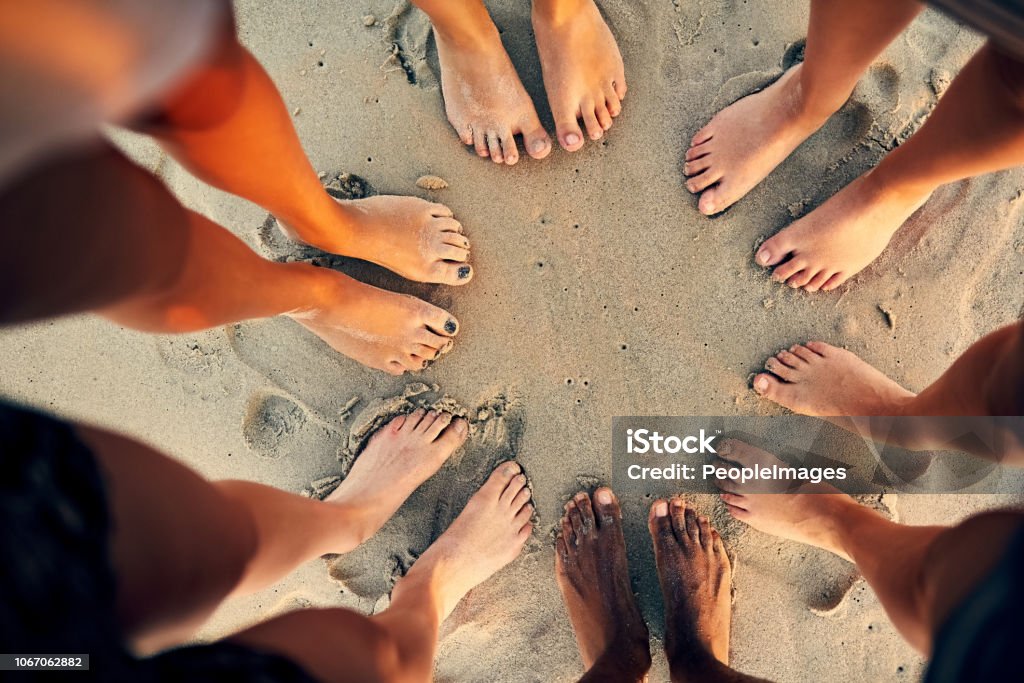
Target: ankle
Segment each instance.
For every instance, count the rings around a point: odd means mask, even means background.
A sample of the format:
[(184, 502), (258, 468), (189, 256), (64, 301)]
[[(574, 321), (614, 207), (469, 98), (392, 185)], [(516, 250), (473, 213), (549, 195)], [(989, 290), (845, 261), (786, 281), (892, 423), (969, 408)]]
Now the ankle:
[(803, 63), (795, 67), (792, 107), (793, 115), (809, 124), (819, 127), (843, 106), (852, 94), (853, 87), (839, 87), (831, 80), (826, 81), (826, 86), (818, 85), (814, 78), (809, 76)]
[(432, 24), (436, 39), (441, 43), (460, 50), (483, 51), (490, 51), (496, 44), (501, 45), (500, 33), (485, 9), (481, 9), (479, 13), (474, 10), (468, 11), (457, 20), (441, 22)]
[(534, 20), (557, 26), (567, 23), (577, 16), (589, 5), (593, 5), (593, 0), (532, 0), (532, 16)]
[(728, 668), (727, 664), (717, 659), (703, 643), (695, 641), (681, 646), (670, 647), (666, 642), (666, 654), (669, 664), (670, 678), (673, 683), (692, 683), (703, 680), (721, 680), (718, 676), (720, 671)]

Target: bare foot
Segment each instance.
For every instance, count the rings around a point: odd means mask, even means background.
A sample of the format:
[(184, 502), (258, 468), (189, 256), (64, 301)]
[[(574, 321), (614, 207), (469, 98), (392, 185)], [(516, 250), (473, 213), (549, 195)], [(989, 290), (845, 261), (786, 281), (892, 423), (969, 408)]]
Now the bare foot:
[(930, 197), (930, 191), (903, 192), (887, 186), (877, 178), (873, 170), (858, 178), (809, 214), (801, 218), (765, 242), (757, 251), (756, 260), (761, 266), (774, 267), (772, 279), (811, 292), (835, 289), (872, 262), (885, 249), (896, 230)]
[(766, 361), (765, 366), (769, 372), (756, 375), (753, 381), (754, 390), (759, 394), (799, 414), (814, 416), (898, 416), (915, 394), (903, 388), (851, 352), (819, 341), (813, 341), (803, 345), (795, 345), (788, 351), (781, 351)]
[(577, 151), (585, 142), (577, 120), (582, 119), (591, 139), (598, 140), (611, 127), (613, 118), (619, 115), (627, 89), (622, 58), (614, 37), (592, 0), (576, 0), (572, 2), (545, 0), (534, 0), (532, 18), (545, 84), (560, 143), (568, 151)]
[(426, 574), (432, 577), (431, 584), (435, 587), (442, 621), (452, 612), (459, 601), (471, 590), (518, 557), (532, 530), (531, 518), (533, 513), (530, 490), (518, 464), (510, 461), (498, 466), (445, 533), (434, 542), (414, 564), (407, 578), (415, 580)]
[(325, 500), (332, 503), (343, 504), (362, 516), (362, 540), (368, 539), (384, 525), (419, 486), (434, 474), (466, 439), (468, 434), (468, 422), (447, 412), (427, 411), (421, 408), (408, 415), (397, 416), (376, 432), (359, 454), (342, 483)]
[(334, 271), (321, 268), (323, 287), (314, 295), (320, 304), (292, 312), (288, 315), (319, 336), (334, 349), (367, 366), (397, 375), (426, 368), (429, 362), (450, 349), (459, 324), (449, 313), (412, 296), (393, 293), (357, 281)]
[(688, 178), (686, 185), (690, 193), (702, 193), (697, 206), (704, 215), (712, 215), (723, 211), (748, 193), (809, 136), (820, 128), (843, 102), (810, 111), (803, 94), (800, 78), (801, 65), (798, 64), (784, 73), (779, 79), (763, 90), (741, 99), (716, 114), (708, 124), (695, 134), (685, 157), (684, 173)]
[(513, 165), (520, 159), (515, 137), (522, 134), (525, 151), (536, 160), (546, 157), (551, 152), (551, 140), (540, 122), (533, 104), (503, 46), (497, 28), (489, 21), (479, 29), (480, 35), (451, 36), (434, 26), (442, 77), (442, 89), (447, 117), (464, 144), (473, 145), (481, 158), (490, 157), (495, 163)]
[(297, 231), (279, 221), (283, 231), (296, 241), (314, 246), (328, 252), (372, 262), (413, 281), (454, 285), (467, 284), (473, 276), (473, 268), (467, 263), (470, 256), (470, 243), (463, 234), (463, 228), (447, 206), (414, 197), (385, 195), (353, 200), (336, 200), (338, 219), (329, 231)]
[[(792, 482), (779, 482), (780, 487), (785, 484), (785, 492), (765, 493), (751, 492), (765, 490), (765, 482), (761, 480), (742, 483), (731, 480), (717, 480), (717, 485), (722, 492), (721, 497), (732, 516), (765, 533), (825, 549), (850, 561), (849, 556), (842, 545), (838, 531), (838, 523), (853, 514), (878, 514), (857, 503), (849, 496), (828, 484), (815, 484), (808, 482), (794, 487)], [(787, 466), (772, 454), (740, 441), (730, 439), (721, 444), (719, 455), (722, 460), (744, 467), (770, 466)]]
[(562, 534), (556, 542), (556, 576), (573, 628), (585, 667), (590, 670), (601, 656), (615, 661), (603, 664), (603, 670), (616, 672), (618, 680), (642, 681), (651, 664), (648, 630), (638, 609), (630, 583), (619, 503), (610, 489), (602, 487), (595, 492), (593, 500), (583, 491), (566, 505), (566, 512), (562, 519)]
[(661, 584), (666, 616), (665, 647), (673, 680), (690, 680), (685, 674), (697, 667), (706, 671), (711, 658), (726, 666), (729, 660), (729, 636), (731, 616), (731, 566), (718, 532), (712, 528), (705, 517), (700, 516), (679, 497), (670, 501), (658, 500), (651, 507), (648, 523), (654, 546), (659, 579)]

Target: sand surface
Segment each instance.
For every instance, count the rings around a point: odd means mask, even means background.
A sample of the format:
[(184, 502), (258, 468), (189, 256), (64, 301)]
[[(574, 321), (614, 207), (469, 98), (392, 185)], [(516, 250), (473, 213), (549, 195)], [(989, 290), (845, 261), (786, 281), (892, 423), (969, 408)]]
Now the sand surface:
[[(281, 610), (312, 604), (346, 605), (368, 613), (383, 608), (393, 581), (443, 528), (497, 460), (515, 455), (531, 477), (540, 523), (523, 557), (468, 597), (444, 627), (437, 667), (438, 681), (571, 681), (582, 668), (553, 576), (552, 534), (565, 499), (581, 487), (609, 480), (611, 416), (768, 414), (781, 412), (748, 390), (749, 376), (777, 349), (814, 337), (848, 347), (914, 391), (923, 388), (980, 335), (1017, 318), (1022, 306), (1024, 172), (1006, 172), (943, 187), (905, 226), (882, 258), (852, 282), (831, 294), (805, 294), (775, 284), (751, 261), (755, 245), (830, 196), (917, 128), (981, 39), (929, 10), (872, 66), (847, 106), (761, 185), (723, 216), (709, 221), (682, 187), (681, 163), (689, 138), (721, 107), (771, 80), (798, 57), (807, 19), (806, 2), (606, 1), (600, 3), (622, 47), (630, 87), (623, 114), (604, 140), (572, 155), (556, 150), (547, 160), (500, 168), (461, 148), (444, 118), (433, 43), (422, 14), (396, 11), (396, 0), (325, 1), (245, 0), (237, 3), (241, 36), (280, 86), (312, 162), (329, 179), (344, 171), (364, 177), (379, 193), (413, 194), (445, 202), (454, 210), (473, 243), (474, 282), (460, 289), (409, 284), (376, 268), (348, 263), (340, 267), (376, 284), (423, 297), (456, 313), (463, 325), (454, 351), (419, 376), (396, 379), (361, 368), (285, 318), (176, 337), (149, 337), (85, 316), (0, 332), (0, 390), (4, 395), (137, 435), (212, 477), (250, 478), (295, 491), (342, 473), (351, 431), (406, 392), (410, 401), (446, 399), (474, 419), (474, 435), (462, 454), (414, 496), (377, 538), (346, 559), (309, 564), (274, 588), (224, 607), (202, 632), (212, 638)], [(915, 680), (923, 662), (897, 635), (873, 594), (841, 560), (731, 524), (713, 499), (694, 498), (720, 525), (736, 564), (733, 663), (745, 672), (776, 680)], [(270, 257), (289, 253), (264, 210), (201, 185), (140, 137), (116, 136), (135, 158), (160, 175), (184, 202), (221, 223)], [(511, 55), (546, 122), (550, 124), (525, 1), (489, 2)], [(640, 500), (625, 500), (632, 568), (657, 649), (661, 609)], [(948, 523), (1007, 499), (977, 496), (901, 496), (890, 501), (896, 516), (910, 523)], [(415, 181), (428, 173), (446, 180), (447, 189), (423, 190)], [(651, 681), (668, 680), (665, 662), (656, 652)], [(355, 396), (360, 399), (346, 421), (339, 415)]]

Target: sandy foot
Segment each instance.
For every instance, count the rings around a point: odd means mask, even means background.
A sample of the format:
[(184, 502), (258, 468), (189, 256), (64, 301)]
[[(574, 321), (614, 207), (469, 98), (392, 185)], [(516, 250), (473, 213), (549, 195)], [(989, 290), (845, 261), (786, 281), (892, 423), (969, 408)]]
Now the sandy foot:
[(704, 215), (712, 215), (723, 211), (748, 193), (809, 136), (820, 128), (832, 113), (808, 114), (804, 106), (799, 77), (801, 65), (796, 65), (765, 89), (739, 100), (716, 114), (708, 124), (694, 135), (685, 157), (684, 173), (688, 178), (686, 185), (690, 193), (702, 193), (697, 206)]
[[(730, 480), (720, 480), (716, 483), (722, 492), (721, 497), (733, 517), (762, 532), (828, 550), (845, 559), (850, 559), (839, 539), (836, 523), (853, 509), (871, 512), (831, 485), (806, 483), (794, 489), (788, 488), (793, 493), (751, 493), (752, 490), (764, 491), (764, 481), (750, 481), (744, 484)], [(722, 460), (742, 466), (786, 466), (783, 462), (772, 454), (740, 441), (728, 440), (718, 450)]]
[(765, 242), (757, 251), (756, 260), (761, 266), (774, 267), (772, 279), (811, 292), (835, 289), (872, 262), (885, 249), (896, 230), (930, 197), (930, 192), (900, 192), (884, 187), (870, 171), (854, 181), (811, 213), (795, 222)]
[(534, 2), (532, 17), (545, 84), (560, 143), (567, 151), (577, 151), (585, 142), (577, 120), (582, 119), (591, 139), (598, 141), (611, 126), (613, 118), (619, 115), (627, 89), (622, 58), (616, 41), (593, 0), (582, 0), (569, 11), (548, 8), (549, 2)]
[(441, 609), (441, 618), (445, 619), (468, 592), (518, 557), (532, 530), (531, 517), (534, 511), (526, 479), (517, 463), (510, 461), (497, 467), (484, 484), (473, 496), (446, 532), (435, 541), (416, 562), (410, 572), (429, 572), (433, 574)]
[(468, 434), (468, 422), (445, 412), (427, 411), (421, 408), (410, 414), (397, 416), (375, 433), (358, 456), (344, 480), (325, 500), (345, 505), (361, 514), (364, 532), (361, 537), (367, 539), (379, 530), (417, 488), (433, 475), (466, 439)]
[(429, 362), (450, 349), (459, 323), (447, 312), (412, 296), (397, 294), (364, 284), (334, 271), (325, 271), (327, 286), (318, 295), (320, 305), (287, 314), (319, 336), (334, 349), (367, 366), (397, 375), (425, 368)]
[(480, 157), (489, 157), (496, 163), (515, 164), (520, 158), (515, 136), (522, 135), (525, 151), (537, 160), (545, 157), (551, 152), (551, 140), (539, 120), (533, 104), (503, 46), (496, 28), (492, 24), (487, 28), (488, 35), (477, 41), (453, 40), (435, 30), (442, 76), (442, 89), (447, 117), (464, 144), (473, 145)]
[(556, 542), (556, 576), (573, 628), (585, 667), (589, 670), (602, 655), (613, 657), (618, 665), (613, 668), (621, 675), (621, 680), (642, 681), (651, 663), (648, 631), (636, 604), (630, 581), (619, 504), (609, 488), (599, 488), (592, 499), (583, 491), (567, 504), (562, 521), (562, 534)]
[(306, 232), (301, 234), (279, 221), (282, 230), (296, 241), (314, 246), (328, 252), (372, 262), (413, 281), (461, 286), (472, 279), (474, 269), (467, 263), (470, 256), (470, 242), (463, 234), (463, 228), (448, 207), (414, 197), (381, 195), (352, 200), (336, 200), (340, 214), (337, 228), (323, 234)]
[(728, 664), (731, 611), (731, 566), (718, 532), (712, 528), (705, 517), (700, 516), (679, 497), (669, 501), (657, 500), (651, 507), (648, 523), (654, 546), (658, 572), (663, 594), (666, 618), (666, 652), (674, 680), (690, 680), (683, 674), (696, 668), (707, 669), (709, 655), (722, 664)]
[(803, 345), (795, 345), (788, 351), (782, 351), (767, 360), (764, 367), (770, 372), (756, 375), (753, 381), (754, 390), (759, 394), (799, 414), (815, 416), (894, 416), (902, 414), (903, 407), (916, 396), (893, 381), (851, 352), (819, 341), (813, 341)]

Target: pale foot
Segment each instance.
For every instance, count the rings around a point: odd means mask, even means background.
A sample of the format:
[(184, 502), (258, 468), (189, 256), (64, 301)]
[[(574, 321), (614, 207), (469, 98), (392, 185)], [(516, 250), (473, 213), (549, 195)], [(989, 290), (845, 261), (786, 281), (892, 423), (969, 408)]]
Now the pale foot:
[(872, 262), (885, 249), (896, 230), (930, 197), (930, 191), (903, 192), (888, 187), (876, 178), (876, 171), (871, 171), (854, 181), (809, 214), (801, 218), (765, 242), (757, 251), (756, 260), (761, 266), (774, 267), (772, 279), (811, 292), (835, 289)]
[(753, 381), (753, 389), (759, 394), (799, 414), (814, 416), (898, 416), (915, 394), (903, 388), (851, 352), (819, 341), (813, 341), (803, 345), (796, 345), (768, 359), (764, 365), (769, 372), (756, 375)]
[(746, 96), (716, 114), (711, 121), (694, 135), (685, 157), (684, 173), (688, 178), (686, 185), (690, 193), (701, 193), (697, 208), (705, 215), (712, 215), (723, 211), (747, 194), (814, 132), (818, 130), (843, 102), (810, 112), (801, 89), (800, 74), (802, 65), (798, 64), (762, 91)]
[(473, 146), (480, 157), (490, 157), (495, 163), (513, 165), (519, 161), (519, 152), (515, 139), (515, 135), (521, 135), (526, 153), (537, 160), (545, 157), (551, 152), (551, 140), (540, 122), (533, 104), (502, 44), (497, 28), (490, 22), (481, 30), (485, 35), (452, 37), (434, 27), (442, 76), (442, 90), (447, 117), (464, 144)]
[(289, 316), (316, 334), (334, 349), (367, 366), (397, 375), (424, 369), (430, 362), (451, 349), (459, 323), (447, 312), (412, 296), (398, 294), (367, 285), (335, 271), (320, 269), (323, 284), (315, 296), (317, 305), (290, 312)]
[(510, 461), (498, 466), (452, 524), (423, 554), (415, 563), (406, 578), (414, 581), (426, 579), (433, 587), (438, 601), (440, 619), (445, 619), (468, 592), (518, 557), (531, 533), (533, 508), (530, 491), (517, 463)]
[(532, 20), (542, 67), (544, 82), (561, 146), (568, 151), (577, 151), (584, 143), (584, 137), (577, 120), (582, 119), (591, 140), (599, 140), (611, 126), (613, 118), (619, 115), (627, 89), (622, 58), (614, 37), (592, 0), (557, 1), (553, 0), (534, 0)]
[[(761, 493), (751, 491), (765, 491), (765, 482), (760, 480), (743, 483), (732, 480), (717, 480), (717, 486), (722, 492), (721, 497), (733, 517), (764, 533), (825, 549), (845, 559), (851, 560), (842, 544), (839, 532), (840, 524), (855, 514), (878, 514), (860, 505), (849, 496), (828, 484), (814, 484), (809, 482), (795, 486), (789, 481), (776, 483), (787, 492)], [(730, 439), (722, 444), (719, 450), (720, 460), (742, 467), (786, 467), (785, 463), (772, 454), (740, 441)]]
[(336, 200), (337, 220), (331, 221), (334, 227), (327, 231), (297, 230), (279, 221), (283, 231), (296, 241), (314, 246), (328, 252), (372, 262), (413, 281), (463, 286), (472, 279), (473, 269), (468, 263), (471, 245), (463, 234), (463, 228), (447, 206), (414, 197), (383, 195), (354, 200)]
[(630, 582), (619, 504), (610, 489), (603, 487), (596, 491), (593, 498), (582, 492), (567, 504), (562, 521), (562, 533), (556, 543), (556, 576), (573, 628), (585, 667), (590, 670), (599, 658), (605, 657), (602, 670), (616, 672), (621, 681), (641, 681), (651, 665), (648, 630), (638, 609)]
[(360, 453), (342, 482), (325, 500), (329, 502), (344, 505), (358, 515), (362, 526), (361, 539), (367, 540), (386, 523), (417, 488), (433, 475), (466, 439), (468, 434), (468, 422), (447, 412), (427, 411), (421, 408), (408, 415), (401, 415), (394, 418), (374, 434)]
[(669, 501), (657, 500), (651, 507), (648, 523), (654, 546), (657, 568), (662, 591), (666, 618), (665, 647), (673, 680), (692, 680), (685, 674), (699, 670), (706, 671), (715, 666), (715, 661), (722, 665), (728, 665), (731, 612), (731, 566), (721, 538), (705, 517), (700, 516), (679, 497)]

